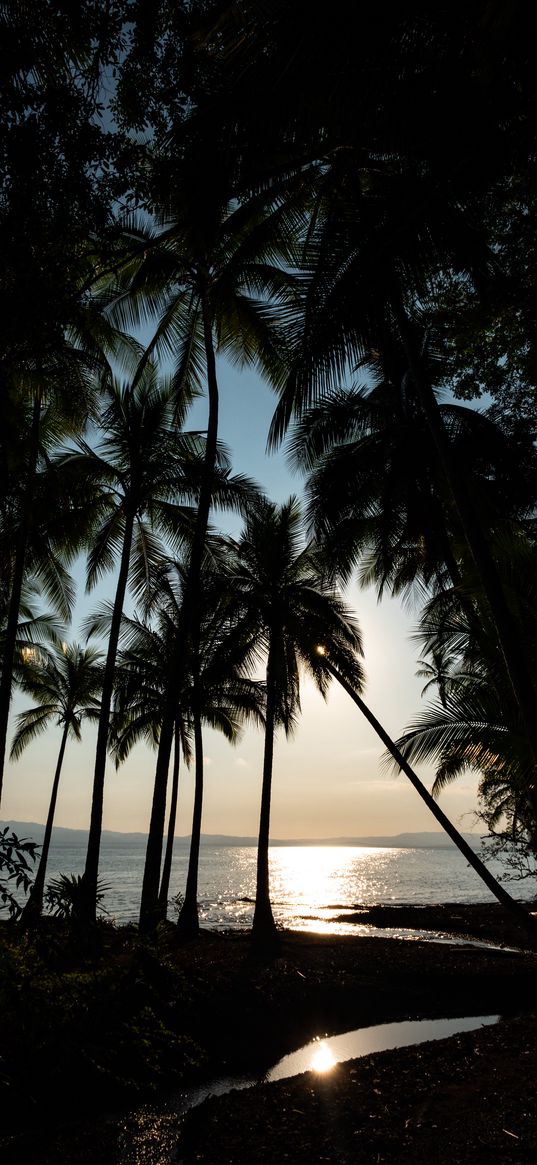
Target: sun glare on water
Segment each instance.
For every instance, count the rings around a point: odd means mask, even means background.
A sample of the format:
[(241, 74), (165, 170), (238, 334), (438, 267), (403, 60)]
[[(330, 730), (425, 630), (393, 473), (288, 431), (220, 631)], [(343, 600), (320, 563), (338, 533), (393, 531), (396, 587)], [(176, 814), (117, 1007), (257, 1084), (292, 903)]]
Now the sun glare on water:
[(276, 901), (283, 895), (289, 900), (299, 903), (304, 907), (315, 908), (319, 903), (328, 904), (341, 888), (341, 871), (345, 864), (345, 852), (336, 847), (292, 847), (273, 850), (271, 855), (273, 875), (273, 895)]
[[(302, 928), (324, 930), (323, 922), (327, 909), (331, 907), (337, 912), (360, 901), (381, 900), (384, 889), (383, 865), (386, 861), (386, 850), (374, 848), (311, 845), (300, 847), (274, 847), (271, 851), (271, 875), (272, 897), (275, 904), (286, 903), (288, 924)], [(306, 916), (310, 914), (314, 915), (311, 925)], [(290, 910), (295, 916), (290, 923)]]

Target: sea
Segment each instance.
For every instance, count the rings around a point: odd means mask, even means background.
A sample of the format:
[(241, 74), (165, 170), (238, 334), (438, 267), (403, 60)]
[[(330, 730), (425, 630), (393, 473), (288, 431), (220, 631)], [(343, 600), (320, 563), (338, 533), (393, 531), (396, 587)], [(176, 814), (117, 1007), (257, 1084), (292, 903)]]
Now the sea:
[[(270, 880), (273, 911), (277, 923), (286, 928), (322, 933), (355, 934), (362, 929), (355, 913), (359, 907), (380, 904), (486, 903), (496, 900), (456, 847), (417, 847), (330, 845), (272, 846), (270, 853)], [(202, 842), (199, 873), (199, 909), (201, 927), (218, 930), (248, 929), (252, 921), (256, 871), (256, 847), (251, 845), (213, 845)], [(102, 841), (100, 877), (106, 888), (101, 909), (102, 915), (119, 925), (137, 922), (145, 852), (145, 838), (125, 842)], [(63, 874), (80, 874), (84, 870), (85, 845), (60, 843), (50, 846), (47, 882)], [(170, 889), (169, 919), (176, 919), (186, 881), (188, 861), (188, 843), (177, 840), (175, 848)], [(514, 896), (522, 900), (534, 899), (537, 889), (534, 879), (504, 883)], [(505, 877), (505, 869), (497, 859), (486, 862), (496, 876)]]

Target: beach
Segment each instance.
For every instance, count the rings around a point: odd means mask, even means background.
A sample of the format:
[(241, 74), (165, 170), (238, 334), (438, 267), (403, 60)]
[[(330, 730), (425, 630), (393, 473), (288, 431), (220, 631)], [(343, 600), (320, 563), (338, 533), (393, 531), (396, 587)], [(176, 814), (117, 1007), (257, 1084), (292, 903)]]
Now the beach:
[[(98, 1165), (167, 1165), (175, 1164), (238, 1165), (258, 1159), (265, 1165), (281, 1162), (419, 1162), (434, 1159), (456, 1162), (536, 1160), (537, 1130), (534, 1097), (537, 1062), (537, 1022), (534, 1016), (537, 954), (523, 949), (524, 938), (496, 906), (442, 908), (428, 920), (440, 932), (456, 910), (459, 935), (477, 933), (477, 945), (367, 937), (334, 937), (282, 931), (279, 950), (270, 958), (253, 953), (248, 933), (201, 933), (197, 940), (179, 947), (171, 942), (165, 958), (184, 979), (189, 997), (185, 1034), (203, 1048), (204, 1061), (183, 1078), (181, 1089), (213, 1077), (263, 1073), (280, 1057), (313, 1037), (406, 1018), (499, 1014), (498, 1024), (431, 1043), (388, 1051), (338, 1065), (326, 1076), (311, 1073), (215, 1098), (181, 1116), (174, 1109), (174, 1089), (108, 1111), (104, 1102), (66, 1118), (58, 1112), (56, 1125), (38, 1120), (27, 1136), (14, 1131), (3, 1146), (34, 1165)], [(129, 959), (126, 944), (113, 957)]]

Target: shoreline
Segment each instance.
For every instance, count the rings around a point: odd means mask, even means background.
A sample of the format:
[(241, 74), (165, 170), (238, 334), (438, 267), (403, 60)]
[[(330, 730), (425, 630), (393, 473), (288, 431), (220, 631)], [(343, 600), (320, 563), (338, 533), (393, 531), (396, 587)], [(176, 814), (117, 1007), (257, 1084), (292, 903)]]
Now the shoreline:
[[(441, 904), (359, 905), (339, 917), (342, 921), (386, 929), (408, 929), (439, 932), (448, 938), (484, 941), (501, 946), (512, 945), (520, 949), (528, 949), (527, 935), (499, 903), (468, 903), (446, 902)], [(537, 902), (519, 900), (530, 914), (537, 914)]]
[[(203, 1063), (185, 1073), (174, 1090), (221, 1075), (262, 1073), (283, 1055), (314, 1037), (400, 1019), (493, 1014), (504, 1016), (491, 1035), (491, 1028), (412, 1048), (383, 1052), (341, 1065), (327, 1078), (302, 1076), (209, 1101), (179, 1120), (165, 1105), (140, 1094), (135, 1106), (126, 1098), (118, 1116), (106, 1115), (106, 1106), (79, 1115), (73, 1125), (52, 1127), (39, 1119), (28, 1138), (14, 1134), (3, 1142), (30, 1165), (136, 1165), (169, 1165), (171, 1149), (180, 1141), (179, 1161), (242, 1165), (258, 1157), (266, 1165), (307, 1161), (348, 1162), (422, 1161), (411, 1136), (428, 1137), (430, 1157), (436, 1129), (426, 1091), (445, 1107), (454, 1082), (452, 1117), (456, 1129), (465, 1089), (470, 1089), (475, 1112), (503, 1122), (512, 1133), (518, 1155), (513, 1160), (535, 1160), (532, 1116), (524, 1133), (534, 1156), (522, 1157), (517, 1128), (511, 1129), (501, 1096), (514, 1114), (519, 1108), (514, 1089), (514, 1065), (529, 1083), (537, 1071), (537, 1021), (534, 1016), (537, 954), (511, 947), (512, 930), (500, 906), (472, 907), (449, 904), (437, 910), (436, 929), (448, 910), (456, 910), (467, 935), (484, 924), (497, 946), (456, 945), (360, 935), (335, 937), (305, 932), (282, 932), (280, 949), (271, 960), (255, 956), (247, 933), (201, 932), (196, 940), (179, 946), (170, 931), (166, 949), (150, 969), (162, 995), (171, 969), (184, 983), (188, 1005), (182, 1019), (184, 1035), (203, 1049)], [(324, 1142), (319, 1113), (327, 1105), (339, 1130), (338, 1155)], [(114, 959), (129, 966), (133, 956), (124, 933), (110, 936)], [(499, 1082), (493, 1105), (486, 1088), (486, 1068)], [(459, 1144), (446, 1161), (470, 1161)], [(512, 1139), (501, 1133), (501, 1161), (511, 1161), (502, 1142)], [(522, 1087), (520, 1095), (530, 1113), (534, 1112)], [(323, 1155), (314, 1156), (316, 1139), (323, 1144)], [(345, 1128), (351, 1141), (345, 1149), (341, 1140)], [(396, 1156), (408, 1141), (408, 1156)]]

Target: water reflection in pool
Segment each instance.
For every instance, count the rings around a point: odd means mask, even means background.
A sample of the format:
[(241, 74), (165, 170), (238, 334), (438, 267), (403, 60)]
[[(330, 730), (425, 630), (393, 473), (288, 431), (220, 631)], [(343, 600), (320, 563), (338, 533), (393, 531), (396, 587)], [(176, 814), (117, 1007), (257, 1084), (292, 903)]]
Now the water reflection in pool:
[[(499, 1016), (479, 1016), (450, 1019), (407, 1021), (354, 1030), (335, 1037), (317, 1038), (297, 1051), (281, 1059), (265, 1076), (264, 1082), (281, 1080), (310, 1070), (325, 1075), (338, 1063), (379, 1051), (444, 1038), (461, 1032), (474, 1030), (497, 1021)], [(168, 1165), (177, 1159), (171, 1148), (177, 1144), (178, 1129), (177, 1118), (212, 1096), (223, 1096), (233, 1090), (247, 1089), (261, 1083), (256, 1077), (220, 1077), (202, 1086), (177, 1093), (164, 1104), (146, 1105), (131, 1112), (122, 1123), (123, 1131), (119, 1138), (122, 1165)]]
[(337, 1062), (335, 1057), (325, 1040), (318, 1040), (315, 1048), (312, 1053), (310, 1065), (311, 1070), (323, 1074), (330, 1071), (334, 1067)]
[(297, 1051), (283, 1057), (264, 1077), (267, 1082), (284, 1079), (310, 1070), (325, 1073), (338, 1063), (381, 1051), (413, 1045), (432, 1040), (442, 1039), (461, 1032), (469, 1031), (498, 1022), (499, 1015), (447, 1019), (404, 1021), (357, 1029), (335, 1036), (321, 1040), (317, 1038)]
[(200, 1103), (209, 1096), (221, 1096), (234, 1089), (249, 1088), (261, 1082), (267, 1083), (288, 1078), (309, 1071), (325, 1074), (340, 1063), (381, 1051), (415, 1045), (428, 1041), (442, 1039), (462, 1032), (471, 1031), (498, 1022), (499, 1015), (392, 1022), (354, 1030), (330, 1037), (317, 1037), (299, 1049), (283, 1057), (267, 1072), (261, 1081), (255, 1077), (223, 1077), (215, 1079), (206, 1085), (177, 1094), (172, 1106), (175, 1112), (184, 1112)]

